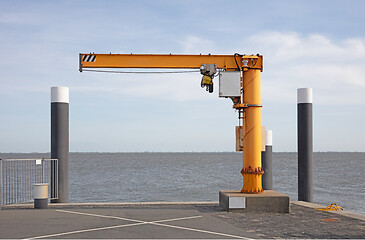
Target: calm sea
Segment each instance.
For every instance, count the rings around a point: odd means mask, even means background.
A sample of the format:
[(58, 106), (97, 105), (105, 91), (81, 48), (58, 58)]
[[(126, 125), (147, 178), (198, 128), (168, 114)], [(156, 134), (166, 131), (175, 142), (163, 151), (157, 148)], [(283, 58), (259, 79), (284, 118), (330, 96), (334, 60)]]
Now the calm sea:
[[(240, 172), (242, 165), (242, 153), (70, 153), (70, 171), (69, 182), (70, 202), (113, 202), (178, 201), (218, 201), (218, 190), (240, 190), (242, 186), (242, 176)], [(351, 152), (331, 153), (314, 153), (313, 157), (314, 193), (314, 202), (324, 205), (335, 203), (347, 210), (365, 214), (365, 153), (355, 153)], [(297, 200), (297, 153), (273, 153), (273, 162), (274, 190), (288, 194), (293, 201)], [(34, 153), (30, 154), (0, 154), (0, 158), (19, 158), (50, 157), (49, 153)]]

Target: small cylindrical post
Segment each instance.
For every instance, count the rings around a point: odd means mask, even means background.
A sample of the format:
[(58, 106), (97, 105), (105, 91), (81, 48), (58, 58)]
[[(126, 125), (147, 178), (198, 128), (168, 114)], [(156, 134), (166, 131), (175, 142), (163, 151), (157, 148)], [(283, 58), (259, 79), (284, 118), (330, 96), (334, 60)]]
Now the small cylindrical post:
[(37, 183), (39, 184), (34, 184), (34, 208), (39, 209), (43, 209), (48, 208), (48, 184), (46, 183)]
[(300, 201), (313, 202), (313, 186), (312, 165), (313, 145), (312, 122), (312, 109), (313, 97), (312, 88), (300, 88), (297, 93), (298, 107), (297, 105), (298, 121), (298, 184), (298, 200)]
[[(51, 171), (52, 178), (51, 187), (51, 191), (58, 190), (58, 199), (51, 200), (52, 202), (61, 203), (66, 203), (69, 201), (68, 184), (68, 179), (69, 171), (68, 166), (69, 144), (69, 89), (66, 87), (52, 87), (51, 90), (51, 159), (58, 159), (58, 168), (55, 162), (52, 162)], [(58, 186), (59, 187), (55, 186), (57, 177), (58, 175)], [(51, 196), (56, 196), (55, 192), (51, 192)], [(57, 176), (55, 171), (59, 171)]]
[(262, 161), (262, 167), (264, 171), (264, 173), (262, 179), (262, 185), (264, 190), (271, 190), (273, 189), (272, 178), (273, 180), (272, 169), (272, 131), (270, 130), (266, 130), (265, 137), (265, 151), (261, 153), (263, 154)]

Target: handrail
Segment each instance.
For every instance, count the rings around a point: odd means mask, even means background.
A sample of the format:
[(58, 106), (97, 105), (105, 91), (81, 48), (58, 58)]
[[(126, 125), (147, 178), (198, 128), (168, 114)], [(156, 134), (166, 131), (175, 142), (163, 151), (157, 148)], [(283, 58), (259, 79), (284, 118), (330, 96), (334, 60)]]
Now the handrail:
[(0, 159), (0, 206), (10, 204), (30, 202), (33, 200), (33, 186), (37, 183), (49, 183), (50, 193), (49, 199), (58, 199), (58, 159), (50, 158), (32, 158), (28, 159), (10, 158), (5, 159)]
[(0, 160), (7, 161), (21, 161), (19, 160), (23, 161), (42, 160), (57, 160), (59, 159), (47, 158), (39, 158), (23, 159), (16, 159), (9, 158), (5, 159), (0, 159)]

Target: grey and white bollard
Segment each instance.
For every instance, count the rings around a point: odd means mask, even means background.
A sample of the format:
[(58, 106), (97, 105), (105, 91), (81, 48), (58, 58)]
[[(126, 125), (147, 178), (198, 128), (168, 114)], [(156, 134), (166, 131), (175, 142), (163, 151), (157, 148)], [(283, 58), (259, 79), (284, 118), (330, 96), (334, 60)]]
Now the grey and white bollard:
[(37, 183), (39, 184), (34, 184), (34, 208), (39, 209), (43, 209), (48, 208), (48, 183)]
[(265, 150), (262, 154), (262, 167), (264, 171), (264, 173), (262, 177), (262, 186), (264, 190), (271, 190), (273, 189), (273, 185), (272, 183), (273, 179), (272, 170), (272, 131), (270, 130), (266, 130), (265, 137)]
[(298, 200), (300, 201), (313, 202), (313, 178), (312, 174), (313, 148), (312, 118), (312, 111), (313, 95), (312, 88), (301, 88), (297, 90), (298, 104), (297, 108), (298, 117), (298, 164)]
[[(69, 201), (68, 184), (68, 179), (69, 171), (68, 167), (69, 145), (69, 89), (66, 87), (52, 87), (51, 90), (51, 159), (58, 159), (58, 168), (52, 166), (51, 196), (57, 196), (56, 191), (58, 191), (58, 198), (51, 201), (57, 203), (66, 203)], [(58, 185), (56, 184), (57, 180), (55, 172), (58, 169)]]

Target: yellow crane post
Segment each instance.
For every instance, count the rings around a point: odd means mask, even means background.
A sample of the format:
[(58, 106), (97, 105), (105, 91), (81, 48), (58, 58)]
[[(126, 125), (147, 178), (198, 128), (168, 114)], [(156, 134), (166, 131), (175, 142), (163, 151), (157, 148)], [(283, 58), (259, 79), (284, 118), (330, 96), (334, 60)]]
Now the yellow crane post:
[(243, 68), (243, 103), (235, 104), (233, 107), (243, 112), (243, 124), (244, 128), (243, 149), (243, 167), (241, 171), (243, 178), (243, 187), (241, 192), (250, 193), (255, 193), (262, 192), (262, 178), (263, 172), (261, 164), (261, 91), (260, 70), (255, 69)]
[[(212, 79), (215, 72), (210, 70), (211, 66), (222, 71), (238, 71), (242, 72), (241, 79), (241, 97), (232, 98), (234, 108), (238, 110), (244, 130), (243, 149), (243, 167), (241, 171), (243, 178), (243, 187), (241, 192), (248, 193), (258, 193), (263, 191), (262, 186), (262, 177), (263, 171), (261, 165), (261, 101), (260, 72), (263, 71), (263, 59), (262, 55), (241, 55), (237, 54), (231, 55), (186, 55), (164, 54), (81, 54), (79, 56), (79, 68), (80, 72), (85, 71), (90, 68), (144, 68), (197, 69), (201, 69), (201, 73), (205, 75), (201, 83), (207, 85), (212, 84)], [(207, 67), (206, 71), (202, 70)]]

